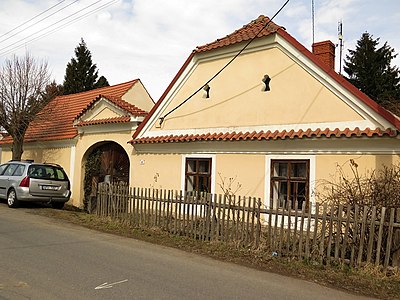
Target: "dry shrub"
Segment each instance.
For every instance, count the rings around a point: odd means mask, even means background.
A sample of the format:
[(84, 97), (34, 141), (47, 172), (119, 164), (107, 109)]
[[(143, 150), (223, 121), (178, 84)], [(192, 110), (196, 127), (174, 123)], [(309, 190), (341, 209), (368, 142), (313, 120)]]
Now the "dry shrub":
[(349, 165), (352, 176), (346, 175), (342, 166), (337, 165), (337, 176), (332, 181), (324, 180), (319, 183), (322, 187), (321, 192), (316, 195), (320, 202), (338, 205), (339, 204), (354, 206), (359, 205), (376, 206), (378, 210), (382, 207), (391, 208), (400, 208), (400, 165), (395, 165), (387, 166), (383, 165), (381, 169), (371, 171), (361, 175), (358, 169), (358, 164), (351, 158)]
[[(352, 158), (348, 163), (350, 170), (350, 175), (345, 173), (343, 166), (337, 166), (336, 177), (331, 181), (325, 180), (319, 183), (319, 192), (316, 196), (318, 201), (322, 203), (326, 203), (335, 207), (332, 211), (336, 217), (338, 214), (338, 207), (340, 204), (344, 206), (342, 216), (350, 215), (350, 220), (358, 220), (357, 226), (352, 222), (348, 231), (348, 236), (344, 237), (345, 223), (340, 224), (340, 228), (336, 227), (336, 231), (334, 235), (338, 234), (343, 238), (347, 238), (349, 242), (346, 257), (351, 255), (350, 250), (351, 246), (355, 247), (356, 254), (362, 238), (364, 239), (363, 255), (364, 261), (367, 255), (367, 247), (371, 234), (373, 235), (374, 245), (376, 245), (378, 239), (378, 235), (376, 230), (370, 232), (369, 225), (362, 235), (361, 232), (361, 221), (363, 218), (363, 214), (366, 214), (366, 221), (368, 225), (373, 217), (373, 207), (375, 207), (375, 221), (383, 218), (386, 224), (390, 218), (390, 212), (391, 208), (400, 208), (400, 165), (383, 166), (379, 169), (360, 174), (358, 165)], [(396, 230), (393, 236), (391, 251), (391, 264), (398, 265), (400, 261), (400, 254), (398, 253), (400, 248), (400, 232)], [(387, 240), (389, 238), (388, 231), (384, 230), (382, 236), (382, 240), (379, 258), (380, 264), (385, 260), (383, 256), (385, 252)], [(378, 254), (375, 247), (373, 253), (373, 257)], [(382, 207), (386, 208), (384, 215), (382, 215)]]

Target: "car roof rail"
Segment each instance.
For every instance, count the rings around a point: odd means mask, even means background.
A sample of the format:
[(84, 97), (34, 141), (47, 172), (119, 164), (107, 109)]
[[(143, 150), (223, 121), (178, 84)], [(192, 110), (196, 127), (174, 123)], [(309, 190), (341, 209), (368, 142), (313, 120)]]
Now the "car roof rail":
[(13, 159), (8, 162), (23, 162), (32, 163), (35, 161), (32, 159), (21, 160), (19, 159)]

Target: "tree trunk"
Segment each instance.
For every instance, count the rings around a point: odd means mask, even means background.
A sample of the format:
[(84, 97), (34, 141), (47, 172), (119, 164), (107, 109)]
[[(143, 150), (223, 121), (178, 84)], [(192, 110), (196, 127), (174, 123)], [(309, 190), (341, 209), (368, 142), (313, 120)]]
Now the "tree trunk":
[(21, 160), (23, 152), (23, 149), (24, 137), (20, 138), (16, 137), (13, 137), (12, 154), (12, 160)]

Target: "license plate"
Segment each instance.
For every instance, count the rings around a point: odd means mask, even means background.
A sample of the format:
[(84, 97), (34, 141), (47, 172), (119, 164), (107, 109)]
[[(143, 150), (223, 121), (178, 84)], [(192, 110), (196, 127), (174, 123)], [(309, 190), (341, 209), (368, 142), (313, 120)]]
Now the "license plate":
[(41, 186), (42, 190), (50, 190), (54, 191), (58, 190), (58, 187), (56, 186)]

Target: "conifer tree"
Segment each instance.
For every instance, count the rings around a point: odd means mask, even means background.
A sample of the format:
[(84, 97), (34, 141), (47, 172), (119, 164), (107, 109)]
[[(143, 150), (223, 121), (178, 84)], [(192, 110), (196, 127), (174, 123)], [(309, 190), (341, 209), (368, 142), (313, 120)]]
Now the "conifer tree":
[(75, 93), (91, 90), (100, 87), (105, 86), (109, 86), (107, 79), (103, 76), (100, 77), (101, 80), (97, 80), (98, 76), (98, 72), (97, 67), (92, 61), (91, 53), (83, 39), (75, 49), (75, 58), (72, 58), (70, 62), (67, 65), (66, 69), (66, 73), (64, 77), (64, 81), (63, 86), (65, 95)]
[(397, 55), (392, 47), (385, 42), (383, 46), (379, 48), (379, 38), (375, 39), (369, 33), (365, 32), (357, 42), (356, 50), (349, 50), (349, 54), (345, 58), (344, 71), (349, 75), (348, 80), (354, 85), (371, 98), (380, 104), (384, 104), (388, 102), (396, 102), (400, 101), (400, 73), (398, 67), (392, 65), (392, 61)]

